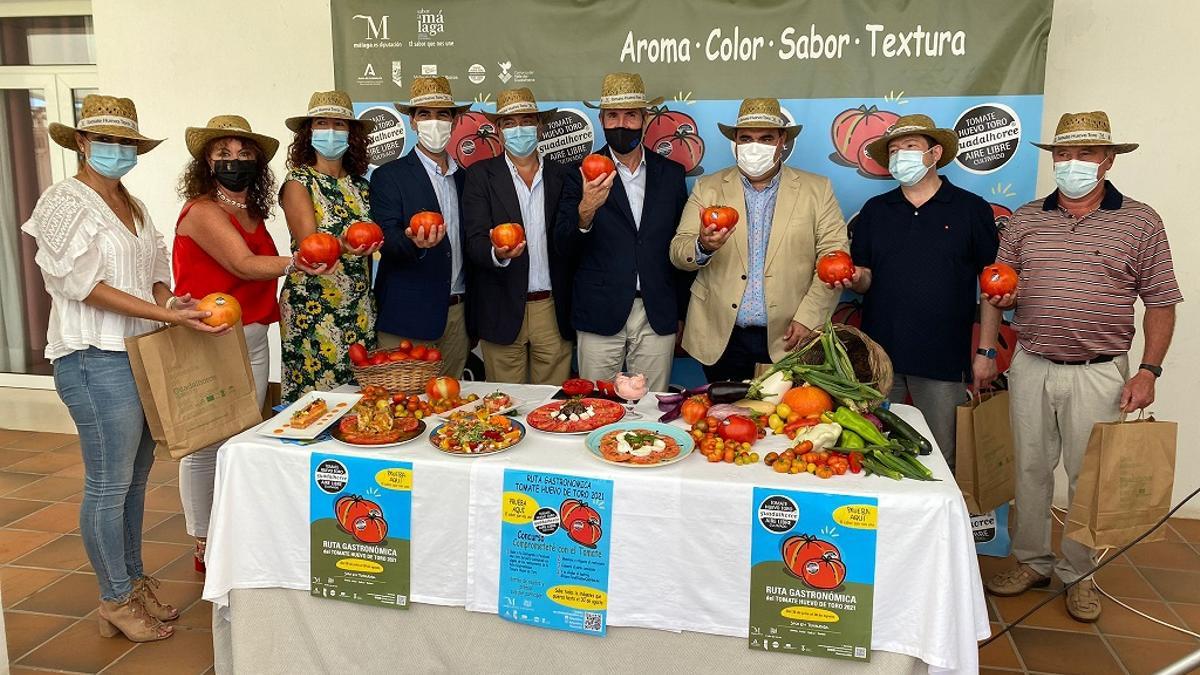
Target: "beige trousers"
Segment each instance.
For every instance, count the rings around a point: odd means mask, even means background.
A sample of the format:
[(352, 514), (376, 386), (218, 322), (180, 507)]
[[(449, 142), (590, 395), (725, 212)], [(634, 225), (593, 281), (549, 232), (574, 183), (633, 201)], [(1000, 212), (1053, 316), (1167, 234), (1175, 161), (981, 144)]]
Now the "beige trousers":
[(649, 324), (642, 299), (635, 298), (630, 314), (623, 328), (616, 335), (606, 336), (580, 331), (577, 335), (579, 351), (579, 370), (581, 378), (611, 380), (616, 373), (626, 370), (645, 374), (649, 390), (659, 392), (666, 391), (674, 358), (675, 334), (658, 335)]
[[(433, 342), (441, 352), (443, 357), (443, 374), (457, 378), (461, 377), (470, 349), (469, 338), (467, 332), (463, 302), (448, 308), (447, 322), (446, 327), (441, 337)], [(398, 346), (404, 337), (380, 331), (377, 336), (379, 348), (389, 349)], [(409, 338), (414, 344), (428, 342)]]
[(1013, 544), (1015, 558), (1044, 576), (1053, 570), (1065, 584), (1076, 580), (1095, 565), (1095, 552), (1072, 539), (1063, 536), (1061, 545), (1063, 558), (1056, 562), (1051, 545), (1050, 509), (1054, 491), (1054, 472), (1061, 458), (1068, 478), (1068, 502), (1072, 499), (1090, 434), (1095, 423), (1118, 419), (1120, 394), (1128, 376), (1128, 358), (1124, 354), (1111, 362), (1087, 365), (1059, 365), (1018, 348), (1009, 371), (1010, 414), (1015, 450), (1016, 488), (1015, 492), (1016, 516)]
[(569, 377), (573, 344), (562, 339), (558, 327), (553, 298), (526, 303), (524, 320), (515, 341), (508, 346), (481, 340), (480, 345), (488, 382), (524, 383), (558, 385)]

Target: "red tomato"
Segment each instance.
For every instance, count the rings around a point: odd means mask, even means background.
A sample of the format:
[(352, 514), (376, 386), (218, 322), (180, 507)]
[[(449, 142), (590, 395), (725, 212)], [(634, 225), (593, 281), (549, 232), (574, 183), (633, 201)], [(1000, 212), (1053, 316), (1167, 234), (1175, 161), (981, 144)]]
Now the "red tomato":
[(849, 254), (844, 251), (838, 250), (822, 255), (817, 264), (817, 275), (824, 283), (836, 283), (843, 280), (847, 281), (851, 279), (855, 271), (855, 267)]
[(433, 362), (442, 360), (443, 357), (441, 352), (436, 348), (429, 348), (426, 352), (424, 358), (425, 361)]
[[(898, 114), (888, 111), (881, 111), (875, 106), (860, 105), (856, 108), (846, 110), (835, 117), (831, 130), (833, 143), (837, 152), (845, 161), (857, 166), (861, 166), (864, 155), (862, 148), (870, 140), (884, 134), (899, 118)], [(883, 175), (888, 175), (884, 166), (885, 171)]]
[(387, 353), (389, 361), (400, 361), (407, 360), (409, 356), (405, 353), (400, 351), (393, 351)]
[[(833, 590), (842, 584), (846, 577), (846, 566), (842, 560), (835, 558), (817, 558), (806, 562), (803, 567), (799, 576), (806, 584), (815, 589), (822, 590)], [(829, 473), (827, 471), (818, 473)]]
[(725, 440), (730, 440), (740, 443), (754, 443), (758, 438), (758, 428), (754, 421), (744, 415), (731, 415), (721, 422), (717, 427), (718, 436)]
[(727, 230), (736, 225), (739, 220), (739, 216), (737, 210), (733, 207), (722, 205), (714, 205), (705, 208), (701, 213), (701, 219), (702, 227), (714, 227), (718, 230)]
[(644, 143), (645, 147), (675, 161), (683, 166), (686, 173), (690, 174), (697, 169), (704, 155), (705, 147), (703, 139), (697, 132), (697, 125), (693, 117), (681, 111), (671, 111), (665, 105), (650, 109), (644, 135)]
[(421, 211), (414, 214), (410, 220), (409, 227), (415, 236), (427, 236), (427, 232), (435, 226), (444, 225), (444, 218), (440, 213), (431, 211)]
[(990, 296), (1001, 296), (1015, 292), (1018, 284), (1018, 276), (1014, 269), (1006, 264), (997, 262), (987, 266), (981, 271), (979, 283), (982, 292)]
[(337, 238), (330, 234), (322, 232), (316, 232), (302, 239), (298, 248), (301, 258), (306, 264), (313, 266), (322, 263), (329, 267), (333, 266), (339, 259), (341, 254), (341, 243)]
[(594, 390), (595, 386), (592, 381), (580, 378), (572, 378), (563, 382), (562, 389), (565, 395), (573, 397), (578, 396), (585, 396), (589, 394)]
[(995, 225), (998, 231), (1003, 231), (1007, 226), (1010, 219), (1013, 214), (1012, 210), (1002, 204), (992, 203), (990, 205), (992, 209)]
[(860, 155), (858, 164), (861, 171), (870, 175), (880, 177), (887, 177), (891, 176), (889, 167), (885, 164), (878, 163), (867, 151), (867, 146), (882, 136), (875, 136), (865, 140), (860, 150)]
[(480, 112), (468, 112), (461, 115), (456, 119), (452, 130), (448, 149), (453, 155), (457, 163), (464, 169), (479, 161), (499, 156), (503, 153), (503, 145), (494, 123)]
[(426, 392), (431, 402), (442, 400), (458, 398), (460, 391), (460, 384), (457, 379), (447, 376), (441, 376), (428, 379), (426, 386)]
[(490, 238), (494, 247), (511, 249), (525, 241), (525, 235), (523, 227), (517, 223), (503, 223), (493, 228), (490, 232)]
[(402, 351), (408, 352), (412, 350), (413, 346), (412, 342), (407, 339), (402, 339), (397, 348)]
[(376, 544), (380, 543), (386, 539), (388, 528), (386, 520), (381, 515), (371, 514), (366, 516), (358, 518), (353, 522), (353, 528), (351, 533), (358, 541), (369, 544)]
[(384, 235), (382, 230), (378, 225), (373, 222), (367, 221), (360, 221), (349, 226), (345, 232), (344, 237), (348, 245), (353, 248), (362, 248), (383, 242)]
[(370, 357), (369, 361), (370, 365), (378, 365), (387, 362), (388, 358), (387, 354), (383, 353), (377, 353)]
[(571, 527), (567, 530), (568, 537), (585, 547), (594, 548), (596, 544), (602, 537), (602, 528), (598, 523), (592, 522), (585, 522), (581, 520), (572, 521)]
[(576, 537), (576, 533), (583, 534), (583, 526), (590, 524), (596, 526), (597, 530), (595, 539), (588, 545), (592, 545), (600, 539), (598, 531), (601, 524), (601, 518), (597, 511), (583, 502), (573, 499), (566, 499), (561, 504), (559, 510), (561, 524), (571, 538), (580, 543), (585, 543)]
[(601, 395), (609, 397), (616, 397), (614, 381), (606, 380), (596, 380), (596, 389)]
[(382, 516), (382, 509), (378, 504), (357, 495), (346, 495), (336, 500), (334, 506), (335, 519), (340, 529), (353, 535), (353, 524), (357, 519), (371, 515), (377, 515)]
[(425, 345), (415, 345), (410, 351), (410, 355), (412, 359), (417, 360), (424, 360), (425, 355), (428, 349)]
[(692, 425), (703, 419), (711, 405), (709, 398), (705, 395), (699, 395), (691, 397), (681, 405), (681, 417), (687, 424)]
[(585, 179), (590, 182), (599, 177), (615, 171), (615, 166), (611, 159), (603, 155), (597, 154), (589, 154), (582, 162), (581, 166)]
[(364, 345), (360, 343), (353, 343), (348, 350), (348, 354), (351, 361), (354, 365), (360, 366), (367, 365), (368, 361), (368, 353)]

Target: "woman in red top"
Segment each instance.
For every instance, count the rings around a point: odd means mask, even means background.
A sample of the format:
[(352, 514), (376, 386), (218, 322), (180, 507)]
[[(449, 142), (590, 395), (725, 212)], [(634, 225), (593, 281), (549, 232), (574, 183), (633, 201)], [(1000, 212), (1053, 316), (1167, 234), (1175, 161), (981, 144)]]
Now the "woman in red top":
[[(253, 133), (246, 119), (236, 115), (223, 115), (212, 118), (206, 127), (186, 129), (186, 143), (192, 158), (181, 179), (179, 193), (186, 201), (177, 223), (172, 255), (176, 295), (200, 298), (215, 291), (230, 294), (238, 300), (260, 407), (265, 399), (269, 373), (268, 325), (279, 321), (276, 279), (298, 269), (310, 274), (328, 273), (323, 264), (313, 269), (295, 257), (280, 256), (264, 222), (274, 203), (274, 178), (268, 164), (280, 144), (276, 139)], [(180, 491), (188, 533), (196, 539), (196, 570), (203, 571), (204, 550), (212, 504), (217, 450), (220, 443), (186, 456), (180, 463)]]

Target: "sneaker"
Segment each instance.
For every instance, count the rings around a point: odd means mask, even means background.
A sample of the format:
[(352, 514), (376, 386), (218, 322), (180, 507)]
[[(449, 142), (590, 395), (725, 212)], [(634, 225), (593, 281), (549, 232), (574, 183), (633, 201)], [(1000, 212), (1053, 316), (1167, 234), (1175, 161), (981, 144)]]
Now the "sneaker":
[(1042, 588), (1048, 586), (1050, 582), (1050, 577), (1041, 575), (1025, 564), (1019, 564), (1014, 568), (996, 575), (985, 584), (986, 589), (991, 593), (998, 596), (1014, 596), (1023, 593), (1031, 588)]
[(1096, 589), (1093, 581), (1089, 579), (1080, 582), (1067, 590), (1066, 599), (1066, 608), (1069, 614), (1077, 621), (1089, 623), (1097, 621), (1101, 613), (1101, 603), (1100, 596)]

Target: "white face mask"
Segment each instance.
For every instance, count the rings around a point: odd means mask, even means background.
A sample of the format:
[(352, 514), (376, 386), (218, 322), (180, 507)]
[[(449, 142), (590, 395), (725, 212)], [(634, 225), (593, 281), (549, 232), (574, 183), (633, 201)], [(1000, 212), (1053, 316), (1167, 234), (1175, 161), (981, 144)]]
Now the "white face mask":
[(421, 120), (416, 123), (419, 143), (427, 150), (432, 153), (440, 153), (445, 149), (449, 142), (452, 126), (451, 122), (443, 120)]
[(1091, 193), (1099, 182), (1098, 171), (1100, 164), (1073, 159), (1067, 161), (1055, 162), (1054, 167), (1056, 183), (1063, 194), (1072, 199), (1079, 199)]
[(750, 178), (757, 178), (766, 174), (773, 168), (776, 162), (775, 158), (778, 146), (755, 142), (737, 144), (736, 149), (736, 159), (739, 169)]

